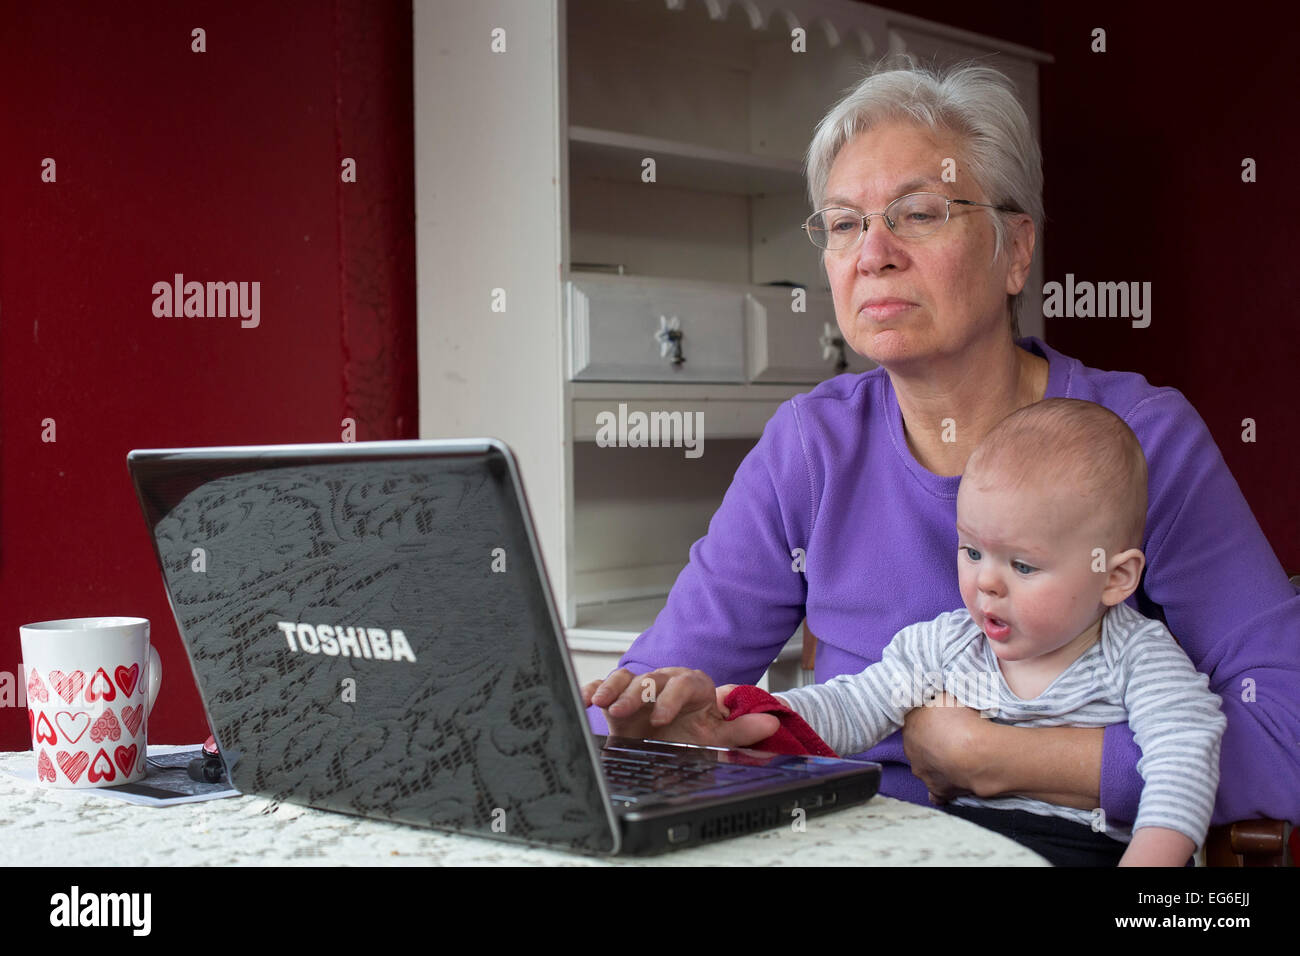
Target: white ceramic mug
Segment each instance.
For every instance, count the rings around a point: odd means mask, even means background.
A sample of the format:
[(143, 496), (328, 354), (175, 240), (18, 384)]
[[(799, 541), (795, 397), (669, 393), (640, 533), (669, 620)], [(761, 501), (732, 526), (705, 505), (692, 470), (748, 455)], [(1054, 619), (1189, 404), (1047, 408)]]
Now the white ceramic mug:
[(149, 642), (149, 620), (132, 617), (99, 617), (48, 621), (21, 626), (20, 633), (38, 784), (71, 789), (114, 786), (140, 781), (146, 776), (147, 720), (158, 694), (161, 680), (160, 658)]

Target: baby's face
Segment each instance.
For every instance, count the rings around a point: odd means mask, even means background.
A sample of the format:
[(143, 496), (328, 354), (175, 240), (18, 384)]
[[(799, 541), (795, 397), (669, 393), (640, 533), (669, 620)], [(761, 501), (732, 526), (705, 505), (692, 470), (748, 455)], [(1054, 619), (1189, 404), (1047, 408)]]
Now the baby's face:
[(1102, 525), (1068, 489), (1034, 489), (1026, 487), (1010, 493), (998, 487), (982, 489), (964, 480), (959, 491), (957, 511), (959, 585), (964, 603), (999, 658), (1010, 662), (1052, 655), (1083, 635), (1104, 609), (1101, 598), (1107, 575), (1093, 571), (1093, 549), (1106, 547), (1098, 530)]

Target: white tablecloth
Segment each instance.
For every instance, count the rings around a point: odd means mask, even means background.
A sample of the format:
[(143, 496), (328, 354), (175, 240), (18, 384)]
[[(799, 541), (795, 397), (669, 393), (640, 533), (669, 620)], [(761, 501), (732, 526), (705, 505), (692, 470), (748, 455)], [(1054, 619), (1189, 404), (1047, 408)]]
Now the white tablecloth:
[(1042, 857), (1006, 838), (934, 809), (879, 796), (861, 806), (806, 819), (803, 833), (787, 827), (655, 857), (600, 859), (387, 823), (243, 796), (162, 808), (135, 806), (86, 790), (56, 790), (32, 785), (8, 771), (32, 766), (31, 751), (0, 754), (0, 865), (113, 865), (132, 866), (211, 865), (624, 865), (647, 866), (682, 865), (762, 866), (781, 865), (1048, 865)]

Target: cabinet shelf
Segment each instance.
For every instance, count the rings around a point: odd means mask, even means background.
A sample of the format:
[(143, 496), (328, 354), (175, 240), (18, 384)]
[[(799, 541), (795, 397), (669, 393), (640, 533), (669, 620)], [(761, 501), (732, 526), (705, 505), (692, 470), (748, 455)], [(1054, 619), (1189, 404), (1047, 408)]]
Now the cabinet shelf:
[[(566, 639), (572, 650), (592, 653), (622, 655), (641, 634), (651, 626), (666, 600), (666, 594), (654, 597), (578, 606), (576, 625), (566, 629)], [(777, 660), (784, 663), (799, 661), (802, 653), (802, 628), (799, 628), (778, 655)]]
[(679, 401), (697, 403), (716, 401), (737, 401), (769, 403), (775, 406), (797, 394), (810, 391), (816, 386), (809, 384), (730, 383), (718, 384), (685, 383), (681, 384), (626, 382), (571, 382), (569, 386), (571, 399), (577, 401), (639, 401), (643, 402), (666, 401)]
[(624, 652), (636, 638), (653, 624), (656, 617), (663, 608), (666, 600), (666, 593), (651, 597), (606, 602), (577, 606), (576, 626), (566, 629), (566, 635), (572, 648), (600, 652)]
[(570, 169), (575, 179), (598, 179), (621, 183), (640, 183), (644, 158), (655, 159), (656, 182), (669, 187), (748, 196), (787, 193), (801, 194), (804, 189), (802, 166), (798, 160), (771, 158), (656, 137), (582, 126), (569, 126)]

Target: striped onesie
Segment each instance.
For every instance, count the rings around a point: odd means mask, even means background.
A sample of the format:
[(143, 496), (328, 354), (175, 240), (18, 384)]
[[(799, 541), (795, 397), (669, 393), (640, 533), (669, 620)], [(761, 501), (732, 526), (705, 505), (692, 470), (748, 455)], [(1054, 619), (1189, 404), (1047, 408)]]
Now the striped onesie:
[(1103, 618), (1101, 638), (1072, 663), (1036, 698), (1023, 701), (1008, 688), (988, 639), (964, 608), (900, 629), (883, 650), (882, 659), (857, 675), (840, 675), (822, 684), (774, 694), (799, 714), (836, 753), (857, 755), (902, 727), (906, 712), (932, 698), (939, 687), (996, 722), (1030, 727), (1053, 726), (1102, 727), (1127, 721), (1143, 754), (1136, 766), (1144, 781), (1137, 817), (1131, 830), (1111, 825), (1100, 812), (1071, 808), (1019, 796), (988, 798), (965, 796), (950, 801), (956, 805), (1025, 811), (1071, 819), (1127, 843), (1136, 829), (1153, 826), (1176, 830), (1202, 846), (1210, 823), (1218, 785), (1220, 744), (1226, 724), (1219, 697), (1208, 689), (1208, 677), (1197, 671), (1165, 626), (1122, 603), (1109, 608)]

